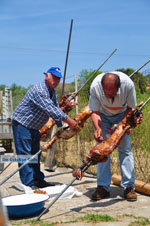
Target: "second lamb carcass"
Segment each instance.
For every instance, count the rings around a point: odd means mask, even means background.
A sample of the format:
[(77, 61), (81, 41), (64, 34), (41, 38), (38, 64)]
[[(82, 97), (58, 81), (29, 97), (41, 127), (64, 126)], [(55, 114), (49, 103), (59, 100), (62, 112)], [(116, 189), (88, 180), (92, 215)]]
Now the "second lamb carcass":
[(69, 139), (71, 138), (79, 132), (83, 128), (84, 124), (89, 117), (91, 116), (92, 112), (89, 108), (89, 104), (87, 104), (75, 117), (74, 119), (78, 122), (78, 126), (76, 128), (72, 128), (74, 129), (68, 127), (68, 124), (66, 124), (57, 132), (56, 133), (48, 143), (46, 144), (41, 145), (42, 150), (43, 149), (47, 149), (50, 148), (53, 143), (57, 140), (61, 138), (65, 139)]
[[(70, 101), (67, 99), (75, 93), (67, 93), (69, 94), (64, 94), (60, 102), (59, 101), (59, 106), (64, 113), (68, 114), (76, 104), (74, 101)], [(47, 136), (47, 135), (55, 124), (55, 121), (50, 117), (46, 124), (39, 130), (40, 134), (41, 140)]]
[(73, 176), (77, 178), (75, 179), (81, 179), (83, 176), (82, 169), (84, 169), (87, 164), (90, 165), (94, 165), (98, 163), (107, 161), (107, 156), (111, 154), (120, 143), (123, 138), (125, 134), (130, 128), (134, 128), (136, 125), (141, 123), (142, 121), (142, 113), (136, 114), (135, 113), (137, 110), (141, 105), (140, 105), (136, 107), (131, 109), (130, 111), (117, 126), (115, 130), (111, 136), (106, 140), (95, 146), (90, 150), (89, 154), (81, 167), (78, 168), (73, 171)]

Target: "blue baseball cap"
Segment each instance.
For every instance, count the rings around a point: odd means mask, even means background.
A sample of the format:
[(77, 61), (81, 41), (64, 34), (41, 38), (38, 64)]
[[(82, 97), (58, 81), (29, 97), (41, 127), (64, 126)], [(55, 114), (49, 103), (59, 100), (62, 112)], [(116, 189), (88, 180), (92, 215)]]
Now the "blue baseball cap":
[(51, 73), (60, 78), (64, 78), (63, 77), (61, 73), (61, 71), (59, 67), (52, 67), (49, 69), (48, 70), (46, 73), (43, 74), (50, 73)]

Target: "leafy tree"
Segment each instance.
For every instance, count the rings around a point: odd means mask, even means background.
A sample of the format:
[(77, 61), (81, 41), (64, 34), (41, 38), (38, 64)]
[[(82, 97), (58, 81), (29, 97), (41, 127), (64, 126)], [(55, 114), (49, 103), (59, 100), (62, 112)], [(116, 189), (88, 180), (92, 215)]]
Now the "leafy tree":
[(10, 88), (12, 90), (13, 102), (13, 109), (17, 108), (16, 107), (22, 99), (26, 93), (28, 89), (29, 88), (25, 88), (21, 86), (19, 86), (14, 83), (13, 83)]
[(0, 90), (4, 92), (3, 93), (5, 92), (6, 85), (0, 85)]
[(145, 76), (147, 85), (150, 86), (150, 74), (148, 74)]
[(81, 97), (80, 99), (86, 100), (85, 101), (86, 104), (89, 98), (90, 88), (91, 84), (94, 79), (95, 78), (101, 73), (103, 72), (98, 71), (97, 73), (94, 69), (93, 71), (91, 70), (88, 71), (87, 69), (84, 69), (80, 72), (78, 82), (78, 86), (79, 88), (83, 86), (87, 80), (91, 77), (91, 78), (84, 87), (79, 94), (80, 98)]
[[(147, 84), (146, 83), (146, 79), (144, 75), (139, 72), (138, 72), (134, 74), (131, 78), (133, 81), (135, 85), (135, 86), (137, 93), (139, 88), (140, 93), (142, 93), (142, 94), (146, 92), (146, 88)], [(134, 70), (130, 68), (126, 68), (128, 69), (117, 69), (117, 71), (121, 71), (128, 75), (129, 77), (134, 71)]]
[[(87, 69), (84, 69), (80, 72), (78, 82), (79, 87), (83, 86), (87, 80), (91, 77), (91, 78), (87, 84), (86, 83), (86, 88), (88, 88), (92, 85), (91, 84), (95, 77), (101, 73), (103, 72), (98, 71), (97, 73), (95, 70), (91, 70), (90, 68), (89, 72)], [(93, 74), (95, 73), (95, 74), (93, 77), (92, 74)]]

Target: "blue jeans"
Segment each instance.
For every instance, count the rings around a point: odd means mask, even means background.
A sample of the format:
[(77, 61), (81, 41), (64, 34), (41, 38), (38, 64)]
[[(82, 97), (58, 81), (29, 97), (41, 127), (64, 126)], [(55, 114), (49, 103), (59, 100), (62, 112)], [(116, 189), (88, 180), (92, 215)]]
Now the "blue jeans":
[[(29, 129), (23, 126), (19, 123), (13, 119), (12, 124), (14, 139), (14, 141), (17, 155), (33, 155), (37, 153), (40, 149), (40, 138), (39, 131), (37, 131), (39, 130)], [(24, 166), (19, 172), (22, 183), (28, 186), (36, 185), (37, 182), (44, 179), (44, 175), (40, 170), (40, 155), (38, 155), (38, 163), (30, 163)], [(24, 163), (18, 163), (19, 167), (20, 166)]]
[[(121, 180), (121, 185), (125, 190), (127, 187), (131, 187), (134, 188), (134, 183), (135, 179), (134, 174), (134, 159), (133, 154), (131, 150), (130, 140), (130, 136), (127, 134), (125, 134), (121, 143), (118, 147), (119, 154), (119, 158), (121, 174), (122, 179)], [(97, 164), (97, 183), (99, 186), (103, 186), (107, 191), (110, 191), (111, 177), (110, 160), (110, 156), (108, 156), (108, 161), (106, 162)], [(108, 129), (106, 128), (111, 128), (114, 124), (118, 124), (122, 119), (124, 115), (124, 111), (123, 113), (113, 116), (107, 116), (101, 113), (100, 115), (102, 120), (102, 131), (104, 140), (108, 139), (106, 137), (107, 133), (104, 131)]]

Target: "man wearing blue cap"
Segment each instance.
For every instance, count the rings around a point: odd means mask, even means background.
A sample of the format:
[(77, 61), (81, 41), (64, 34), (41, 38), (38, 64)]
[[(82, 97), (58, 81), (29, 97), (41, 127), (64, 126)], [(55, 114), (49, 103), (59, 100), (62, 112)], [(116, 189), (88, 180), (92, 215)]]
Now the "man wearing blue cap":
[[(56, 122), (57, 126), (62, 126), (62, 121), (67, 122), (70, 128), (75, 128), (78, 126), (76, 121), (67, 116), (60, 108), (57, 99), (56, 94), (54, 90), (58, 85), (62, 76), (60, 68), (56, 67), (52, 67), (45, 73), (45, 80), (39, 84), (36, 85), (30, 88), (22, 100), (16, 108), (13, 114), (12, 124), (15, 146), (17, 155), (33, 155), (37, 153), (40, 149), (40, 136), (39, 131), (48, 120), (50, 116), (55, 122)], [(28, 164), (22, 168), (19, 172), (22, 183), (26, 185), (31, 187), (32, 189), (36, 189), (54, 185), (53, 183), (49, 183), (44, 180), (44, 174), (40, 170), (40, 154), (38, 157), (38, 162), (33, 164)], [(23, 163), (19, 163), (20, 167)]]

